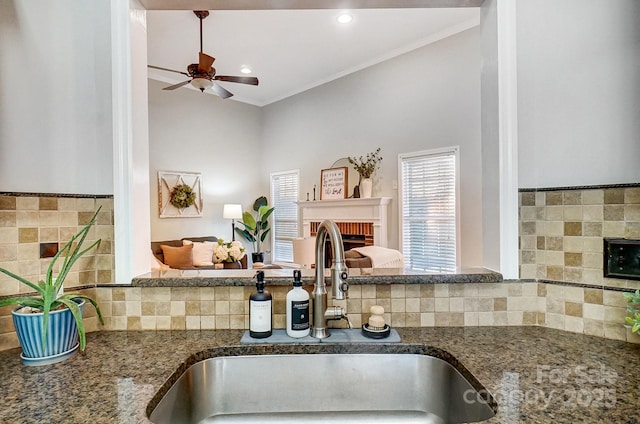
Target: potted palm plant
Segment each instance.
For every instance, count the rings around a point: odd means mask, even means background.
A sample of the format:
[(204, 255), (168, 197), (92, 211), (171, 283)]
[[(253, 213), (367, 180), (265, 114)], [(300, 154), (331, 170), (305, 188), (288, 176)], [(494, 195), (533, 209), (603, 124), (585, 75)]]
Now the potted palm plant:
[(254, 201), (253, 210), (256, 214), (255, 218), (252, 213), (247, 211), (243, 212), (242, 222), (237, 223), (242, 225), (242, 227), (235, 227), (236, 232), (248, 241), (252, 243), (253, 247), (252, 259), (253, 263), (264, 262), (264, 253), (261, 249), (263, 243), (270, 231), (268, 218), (273, 212), (275, 208), (268, 206), (268, 202), (265, 196), (261, 196)]
[[(85, 240), (100, 211), (99, 207), (88, 224), (68, 241), (56, 254), (49, 265), (44, 279), (34, 283), (4, 268), (0, 268), (1, 272), (21, 282), (36, 292), (38, 296), (22, 296), (0, 299), (0, 306), (19, 305), (12, 312), (14, 325), (23, 351), (21, 355), (22, 361), (25, 365), (43, 365), (59, 362), (72, 356), (79, 349), (84, 352), (86, 345), (86, 336), (82, 314), (86, 302), (91, 303), (96, 310), (100, 323), (103, 324), (102, 314), (96, 302), (88, 296), (79, 294), (62, 294), (63, 283), (73, 266), (80, 257), (100, 244), (100, 239), (84, 247)], [(55, 277), (54, 271), (59, 260), (64, 261)]]

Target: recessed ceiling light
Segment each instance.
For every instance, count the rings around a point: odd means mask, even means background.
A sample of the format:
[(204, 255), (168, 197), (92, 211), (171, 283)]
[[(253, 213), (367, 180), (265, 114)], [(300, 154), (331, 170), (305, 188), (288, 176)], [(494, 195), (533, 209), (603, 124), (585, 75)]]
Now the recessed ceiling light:
[(337, 21), (342, 24), (347, 24), (351, 22), (352, 22), (353, 18), (350, 14), (346, 13), (343, 13), (337, 17)]
[(248, 67), (246, 66), (242, 66), (240, 70), (241, 73), (245, 74), (249, 74), (253, 71)]

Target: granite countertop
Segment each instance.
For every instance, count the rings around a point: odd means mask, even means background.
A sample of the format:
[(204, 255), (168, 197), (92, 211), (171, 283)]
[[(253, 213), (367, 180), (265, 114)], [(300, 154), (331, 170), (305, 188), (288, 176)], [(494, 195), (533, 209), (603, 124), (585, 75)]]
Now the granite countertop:
[[(493, 394), (498, 404), (498, 414), (486, 423), (613, 423), (640, 423), (637, 398), (640, 394), (640, 345), (632, 344), (539, 327), (498, 327), (450, 328), (398, 328), (402, 344), (372, 345), (379, 350), (401, 350), (409, 344), (419, 344), (427, 351), (448, 351)], [(243, 330), (216, 330), (218, 331), (98, 332), (89, 334), (87, 351), (61, 363), (42, 367), (26, 367), (21, 364), (18, 349), (0, 352), (0, 422), (7, 424), (18, 423), (147, 423), (146, 407), (163, 384), (179, 367), (184, 368), (190, 363), (209, 356), (236, 354), (244, 352), (258, 354), (277, 353), (292, 349), (291, 345), (239, 345)], [(363, 349), (362, 345), (334, 345), (335, 349), (340, 352)], [(316, 351), (313, 345), (293, 345), (300, 353)]]
[[(501, 274), (481, 267), (459, 269), (454, 272), (428, 273), (397, 268), (349, 268), (348, 284), (417, 284), (476, 283), (495, 283), (504, 281)], [(153, 271), (133, 278), (131, 285), (139, 287), (224, 286), (249, 286), (255, 284), (254, 275), (258, 269), (228, 270), (184, 270), (170, 269), (165, 271)], [(265, 269), (265, 281), (268, 286), (291, 285), (293, 269)], [(301, 269), (303, 282), (313, 284), (315, 280), (315, 269)], [(326, 282), (330, 284), (329, 271), (325, 270)]]

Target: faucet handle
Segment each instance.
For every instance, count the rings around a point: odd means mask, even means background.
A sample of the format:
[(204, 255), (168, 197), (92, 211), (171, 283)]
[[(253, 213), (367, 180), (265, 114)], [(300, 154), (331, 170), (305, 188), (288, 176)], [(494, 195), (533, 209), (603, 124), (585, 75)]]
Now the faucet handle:
[(340, 278), (341, 282), (339, 287), (341, 292), (346, 293), (347, 293), (349, 289), (349, 285), (346, 281), (348, 277), (348, 273), (345, 269), (340, 274)]

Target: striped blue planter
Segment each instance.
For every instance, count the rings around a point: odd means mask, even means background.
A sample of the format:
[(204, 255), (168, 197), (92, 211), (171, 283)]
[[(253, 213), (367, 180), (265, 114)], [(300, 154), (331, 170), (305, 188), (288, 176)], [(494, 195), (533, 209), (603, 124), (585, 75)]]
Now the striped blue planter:
[[(62, 361), (75, 354), (79, 346), (77, 325), (69, 308), (50, 312), (48, 324), (46, 350), (42, 344), (42, 337), (43, 313), (24, 314), (16, 313), (16, 310), (12, 311), (13, 320), (17, 335), (23, 351), (21, 357), (24, 365), (45, 365)], [(83, 312), (85, 301), (81, 299), (75, 299)]]

